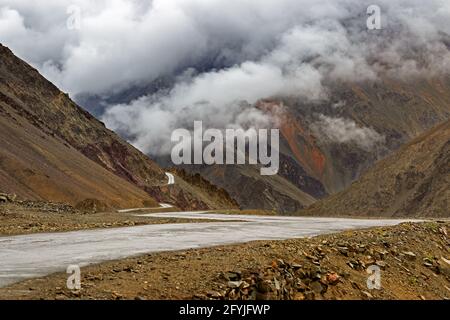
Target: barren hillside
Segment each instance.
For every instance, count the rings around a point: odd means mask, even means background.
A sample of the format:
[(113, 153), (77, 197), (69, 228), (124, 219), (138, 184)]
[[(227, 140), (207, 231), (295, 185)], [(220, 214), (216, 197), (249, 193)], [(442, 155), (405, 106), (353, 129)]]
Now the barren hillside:
[(0, 45), (0, 135), (1, 139), (0, 160), (0, 190), (4, 192), (15, 193), (24, 198), (67, 202), (73, 204), (84, 199), (95, 198), (106, 202), (112, 206), (142, 206), (145, 199), (147, 205), (156, 205), (156, 201), (167, 201), (181, 208), (199, 208), (204, 209), (220, 207), (235, 208), (232, 198), (226, 197), (218, 204), (208, 195), (211, 191), (189, 185), (177, 176), (175, 185), (169, 187), (163, 170), (149, 158), (108, 129), (99, 121), (76, 104), (65, 94), (39, 74), (37, 70), (18, 58), (7, 48)]
[(318, 215), (403, 216), (427, 216), (450, 217), (450, 122), (449, 120), (415, 139), (401, 148), (398, 152), (379, 162), (346, 190), (311, 206), (306, 212), (313, 215)]

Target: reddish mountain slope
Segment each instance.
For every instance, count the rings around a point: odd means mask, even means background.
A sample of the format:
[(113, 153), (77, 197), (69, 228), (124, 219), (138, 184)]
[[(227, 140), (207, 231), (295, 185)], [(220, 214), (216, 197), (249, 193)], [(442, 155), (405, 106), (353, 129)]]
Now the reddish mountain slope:
[[(312, 198), (320, 199), (345, 189), (376, 162), (394, 152), (401, 146), (436, 125), (450, 118), (450, 76), (432, 79), (409, 79), (405, 81), (386, 79), (374, 82), (360, 83), (344, 83), (330, 87), (329, 99), (314, 102), (292, 97), (280, 97), (259, 102), (259, 108), (275, 114), (280, 118), (279, 125), (281, 134), (280, 159), (280, 170), (278, 179), (251, 174), (254, 169), (250, 166), (243, 166), (239, 168), (213, 169), (204, 167), (187, 169), (199, 172), (206, 178), (234, 195), (239, 195), (242, 185), (251, 184), (264, 186), (263, 191), (253, 194), (251, 201), (247, 199), (240, 199), (240, 204), (246, 208), (271, 207), (286, 211), (307, 206)], [(301, 197), (293, 196), (291, 185), (310, 197)]]
[(396, 153), (379, 162), (346, 190), (311, 206), (305, 213), (316, 215), (405, 216), (427, 216), (450, 217), (450, 120), (427, 132), (404, 146)]

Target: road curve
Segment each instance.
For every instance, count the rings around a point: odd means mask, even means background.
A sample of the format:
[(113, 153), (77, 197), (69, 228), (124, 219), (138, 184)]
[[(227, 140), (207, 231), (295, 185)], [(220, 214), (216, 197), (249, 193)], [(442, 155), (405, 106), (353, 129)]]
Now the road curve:
[(173, 174), (167, 172), (165, 173), (168, 178), (168, 185), (172, 185), (175, 184), (175, 178)]
[[(398, 224), (406, 220), (376, 220), (324, 218), (224, 215), (193, 212), (177, 212), (169, 213), (147, 214), (152, 217), (167, 217), (233, 220), (222, 222), (151, 225), (110, 229), (102, 229), (78, 231), (62, 233), (24, 235), (9, 237), (0, 237), (0, 287), (29, 278), (41, 276), (66, 270), (67, 266), (75, 264), (81, 266), (148, 253), (204, 247), (240, 243), (256, 240), (278, 240), (305, 237), (351, 229)], [(235, 220), (246, 220), (239, 223)]]
[(117, 210), (117, 212), (122, 213), (128, 213), (141, 211), (159, 209), (164, 209), (173, 208), (173, 206), (169, 204), (162, 203), (158, 204), (161, 206), (157, 207), (153, 207), (135, 208), (127, 209)]

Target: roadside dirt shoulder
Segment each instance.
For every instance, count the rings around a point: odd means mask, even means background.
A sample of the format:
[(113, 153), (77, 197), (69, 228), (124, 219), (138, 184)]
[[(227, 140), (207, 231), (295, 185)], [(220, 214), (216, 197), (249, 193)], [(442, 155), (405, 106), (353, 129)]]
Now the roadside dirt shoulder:
[[(448, 299), (450, 295), (449, 239), (448, 234), (450, 222), (407, 223), (393, 227), (384, 227), (319, 236), (314, 238), (283, 241), (261, 241), (240, 245), (153, 254), (82, 268), (82, 290), (73, 292), (66, 289), (67, 274), (61, 273), (38, 279), (28, 280), (0, 290), (0, 299), (295, 299), (299, 300), (310, 299)], [(370, 289), (367, 285), (369, 275), (366, 271), (371, 265), (380, 270), (380, 289)]]

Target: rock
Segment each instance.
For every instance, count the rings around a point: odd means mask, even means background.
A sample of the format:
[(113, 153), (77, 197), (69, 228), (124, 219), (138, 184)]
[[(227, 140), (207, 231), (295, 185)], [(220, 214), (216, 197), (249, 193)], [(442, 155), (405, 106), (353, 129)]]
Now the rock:
[(335, 273), (328, 273), (326, 277), (326, 281), (330, 284), (334, 285), (338, 283), (340, 279), (339, 275)]
[(387, 266), (386, 262), (382, 261), (376, 261), (376, 263), (374, 263), (378, 266), (383, 269)]
[(438, 273), (442, 274), (450, 279), (450, 261), (446, 259), (443, 257), (442, 256), (438, 266), (437, 267)]
[(146, 300), (144, 297), (140, 296), (137, 296), (133, 299), (136, 300), (141, 301)]
[(365, 298), (372, 299), (373, 299), (373, 295), (370, 293), (366, 291), (361, 291), (361, 292)]
[(250, 287), (250, 284), (245, 281), (241, 281), (241, 283), (239, 287), (241, 288), (239, 289), (246, 289)]
[(0, 193), (0, 203), (15, 202), (17, 196), (14, 194), (12, 194)]
[(450, 266), (450, 260), (445, 259), (447, 258), (441, 257), (441, 260), (449, 266)]
[(338, 247), (338, 250), (342, 255), (347, 256), (348, 256), (348, 249), (349, 251), (348, 247)]
[(412, 261), (416, 259), (416, 255), (412, 252), (410, 251), (406, 251), (408, 252), (403, 252), (403, 254), (408, 260)]
[(243, 281), (229, 281), (227, 285), (228, 285), (229, 288), (239, 288), (241, 286), (242, 282)]
[(305, 300), (306, 298), (304, 294), (302, 293), (295, 293), (293, 297), (294, 300)]
[(237, 271), (235, 272), (226, 272), (224, 275), (225, 279), (231, 281), (237, 281), (241, 279), (241, 272)]
[(285, 262), (281, 259), (277, 259), (276, 262), (279, 268), (285, 268), (286, 266)]
[(364, 269), (364, 265), (361, 261), (357, 260), (359, 261), (353, 260), (351, 260), (347, 262), (347, 265), (351, 268), (357, 270), (359, 270)]
[(307, 273), (303, 270), (298, 270), (298, 275), (300, 279), (304, 279), (308, 277)]
[(271, 291), (271, 287), (269, 283), (268, 282), (264, 280), (259, 280), (257, 284), (257, 289), (259, 293), (263, 293), (263, 294), (267, 293)]
[(71, 295), (75, 297), (81, 297), (81, 291), (79, 290), (75, 290), (77, 291), (71, 291)]
[(351, 284), (354, 289), (361, 289), (358, 283), (357, 283), (353, 281), (351, 281)]
[(304, 293), (306, 300), (314, 300), (315, 298), (314, 292), (310, 291), (306, 292), (305, 291), (305, 295)]
[(222, 294), (216, 291), (209, 291), (207, 294), (207, 296), (215, 299), (218, 299), (222, 297)]
[(274, 277), (274, 282), (275, 288), (276, 290), (280, 290), (281, 289), (279, 281), (275, 278)]
[(316, 281), (315, 281), (310, 284), (310, 286), (311, 290), (316, 294), (321, 294), (324, 290), (324, 288), (320, 282)]

